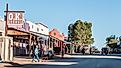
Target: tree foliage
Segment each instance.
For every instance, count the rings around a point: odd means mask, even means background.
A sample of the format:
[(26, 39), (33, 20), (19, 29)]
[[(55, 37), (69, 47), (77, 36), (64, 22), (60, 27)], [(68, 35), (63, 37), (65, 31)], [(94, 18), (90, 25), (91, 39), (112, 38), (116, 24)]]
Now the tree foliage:
[[(108, 47), (113, 48), (117, 46), (118, 41), (118, 37), (114, 36), (116, 35), (112, 35), (106, 38), (106, 42), (107, 46), (110, 46)], [(120, 41), (120, 36), (119, 39)]]
[(86, 21), (84, 22), (80, 21), (82, 20), (77, 20), (74, 24), (70, 24), (68, 27), (68, 38), (70, 42), (75, 42), (81, 45), (90, 45), (94, 43), (94, 38), (92, 38), (92, 32), (91, 27), (92, 29), (92, 23)]

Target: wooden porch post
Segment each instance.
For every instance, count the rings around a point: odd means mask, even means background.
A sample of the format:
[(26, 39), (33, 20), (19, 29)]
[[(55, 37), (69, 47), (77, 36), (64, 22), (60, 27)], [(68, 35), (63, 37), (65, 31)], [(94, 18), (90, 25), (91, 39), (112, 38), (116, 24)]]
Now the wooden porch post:
[(32, 36), (30, 32), (29, 43), (29, 50), (31, 53), (31, 40)]
[(48, 38), (48, 49), (50, 49), (50, 38)]
[(61, 53), (62, 51), (63, 42), (61, 41), (60, 40), (61, 44)]

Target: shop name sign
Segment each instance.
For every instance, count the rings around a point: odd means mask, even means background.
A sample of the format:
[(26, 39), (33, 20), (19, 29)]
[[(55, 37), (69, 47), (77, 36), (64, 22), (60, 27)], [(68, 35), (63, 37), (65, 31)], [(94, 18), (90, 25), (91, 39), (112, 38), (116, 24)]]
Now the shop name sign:
[(24, 11), (8, 11), (7, 14), (7, 24), (10, 25), (23, 25), (24, 21)]

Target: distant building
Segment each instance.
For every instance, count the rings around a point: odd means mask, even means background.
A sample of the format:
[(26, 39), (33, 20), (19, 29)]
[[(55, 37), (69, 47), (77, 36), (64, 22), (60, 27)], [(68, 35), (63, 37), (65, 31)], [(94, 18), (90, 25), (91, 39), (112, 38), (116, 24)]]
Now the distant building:
[(41, 23), (34, 23), (37, 25), (37, 29), (40, 29), (38, 30), (39, 32), (40, 33), (45, 35), (49, 35), (49, 30), (47, 26)]
[(52, 48), (56, 54), (60, 54), (61, 50), (62, 52), (62, 47), (64, 47), (64, 34), (62, 33), (61, 35), (60, 32), (56, 29), (54, 29), (49, 32), (50, 38), (50, 48)]
[(48, 27), (44, 25), (41, 23), (34, 23), (30, 21), (26, 21), (26, 23), (28, 23), (30, 27), (30, 31), (32, 32), (39, 33), (45, 35), (49, 35), (49, 31)]
[(48, 27), (41, 23), (34, 23), (30, 21), (26, 21), (26, 23), (28, 23), (30, 27), (30, 33), (34, 34), (35, 36), (36, 34), (36, 42), (34, 41), (33, 40), (32, 45), (35, 43), (37, 43), (40, 47), (41, 48), (45, 49), (46, 51), (49, 46), (48, 47), (49, 42), (48, 44), (49, 40), (48, 42), (49, 35), (49, 31)]
[(64, 34), (62, 33), (61, 35), (60, 33), (57, 29), (53, 29), (53, 30), (49, 32), (49, 35), (54, 37), (62, 41), (64, 41)]

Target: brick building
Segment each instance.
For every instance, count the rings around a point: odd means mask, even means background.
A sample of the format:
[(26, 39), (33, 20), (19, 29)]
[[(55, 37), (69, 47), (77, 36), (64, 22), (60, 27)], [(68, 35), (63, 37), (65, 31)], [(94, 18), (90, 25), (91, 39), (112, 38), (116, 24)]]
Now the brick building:
[(62, 34), (56, 29), (54, 29), (49, 32), (50, 38), (50, 48), (52, 48), (56, 54), (60, 54), (60, 53), (62, 50), (62, 46), (64, 46), (64, 34), (62, 32)]

